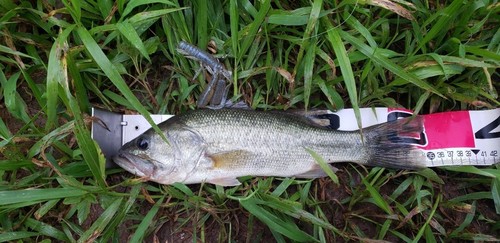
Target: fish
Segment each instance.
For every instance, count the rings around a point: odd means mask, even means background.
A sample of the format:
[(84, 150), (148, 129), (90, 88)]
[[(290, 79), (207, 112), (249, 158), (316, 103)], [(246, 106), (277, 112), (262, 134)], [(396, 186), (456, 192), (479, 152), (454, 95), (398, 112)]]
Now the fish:
[(180, 114), (163, 122), (158, 125), (167, 139), (168, 143), (158, 134), (151, 129), (124, 145), (113, 159), (115, 163), (135, 175), (162, 184), (182, 183), (186, 184), (207, 183), (224, 186), (236, 186), (241, 184), (238, 178), (245, 176), (266, 176), (308, 178), (325, 177), (325, 173), (308, 151), (313, 150), (330, 165), (337, 162), (352, 162), (369, 166), (377, 166), (401, 169), (417, 169), (425, 167), (425, 158), (415, 145), (406, 143), (404, 137), (415, 136), (423, 131), (423, 118), (419, 116), (402, 119), (365, 128), (361, 131), (339, 131), (323, 127), (300, 115), (284, 112), (261, 111), (240, 109), (199, 109)]

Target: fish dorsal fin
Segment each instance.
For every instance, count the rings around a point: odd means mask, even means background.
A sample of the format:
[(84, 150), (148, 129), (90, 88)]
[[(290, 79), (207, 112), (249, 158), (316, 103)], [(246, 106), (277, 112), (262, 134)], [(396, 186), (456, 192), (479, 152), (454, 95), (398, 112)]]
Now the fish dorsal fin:
[(232, 151), (228, 151), (216, 153), (208, 155), (208, 157), (212, 160), (213, 164), (212, 163), (213, 168), (218, 169), (229, 169), (227, 168), (235, 169), (243, 167), (246, 165), (252, 153), (246, 150), (230, 150)]
[(218, 178), (206, 181), (209, 183), (217, 185), (226, 186), (236, 186), (241, 185), (241, 182), (238, 181), (237, 178), (231, 177), (227, 177), (223, 178)]
[[(295, 177), (300, 178), (314, 179), (315, 178), (325, 177), (327, 176), (326, 172), (318, 165), (316, 164), (312, 166), (311, 169), (303, 173), (294, 175)], [(328, 165), (334, 172), (338, 171), (338, 169), (330, 165)]]

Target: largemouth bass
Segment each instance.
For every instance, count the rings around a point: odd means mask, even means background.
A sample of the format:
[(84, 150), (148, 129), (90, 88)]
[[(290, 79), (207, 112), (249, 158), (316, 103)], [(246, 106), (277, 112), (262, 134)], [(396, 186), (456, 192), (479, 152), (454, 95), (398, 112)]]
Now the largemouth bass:
[(313, 150), (329, 163), (342, 162), (353, 162), (366, 165), (406, 169), (414, 169), (424, 167), (426, 162), (421, 153), (412, 153), (415, 148), (413, 144), (405, 144), (401, 137), (420, 133), (423, 128), (422, 119), (418, 117), (411, 120), (400, 120), (363, 129), (363, 139), (359, 131), (348, 132), (329, 129), (320, 126), (301, 116), (283, 112), (268, 112), (238, 109), (223, 109), (219, 110), (197, 110), (178, 115), (160, 124), (160, 128), (168, 139), (169, 145), (151, 129), (123, 146), (113, 160), (124, 169), (138, 176), (163, 184), (171, 184), (177, 182), (188, 184), (205, 182), (225, 186), (233, 186), (241, 184), (236, 178), (243, 176), (270, 176), (312, 178), (322, 177), (326, 175), (306, 149)]

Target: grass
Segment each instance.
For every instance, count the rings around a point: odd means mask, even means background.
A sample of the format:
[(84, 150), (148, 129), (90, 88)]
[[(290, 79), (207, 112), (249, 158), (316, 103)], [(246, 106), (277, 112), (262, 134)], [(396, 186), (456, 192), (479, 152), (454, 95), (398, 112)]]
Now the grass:
[(6, 1), (0, 3), (0, 241), (46, 242), (57, 241), (82, 242), (101, 241), (246, 241), (345, 241), (349, 240), (426, 241), (500, 240), (500, 170), (498, 165), (487, 168), (459, 167), (428, 169), (420, 171), (402, 171), (343, 164), (332, 179), (302, 180), (290, 178), (242, 178), (242, 186), (225, 188), (211, 185), (161, 185), (141, 181), (118, 169), (105, 170), (101, 150), (90, 137), (88, 113), (91, 105), (117, 111), (137, 112), (146, 116), (150, 113), (181, 113), (195, 108), (196, 100), (207, 83), (204, 74), (191, 81), (199, 65), (174, 51), (178, 41), (184, 40), (204, 48), (209, 46), (233, 74), (232, 98), (246, 101), (254, 109), (324, 108), (333, 109), (384, 106), (410, 108), (421, 114), (453, 110), (468, 110), (500, 107), (498, 99), (500, 56), (499, 4), (494, 1), (339, 1), (252, 1), (243, 0), (215, 1), (184, 1), (182, 6), (176, 1), (157, 0), (147, 1)]

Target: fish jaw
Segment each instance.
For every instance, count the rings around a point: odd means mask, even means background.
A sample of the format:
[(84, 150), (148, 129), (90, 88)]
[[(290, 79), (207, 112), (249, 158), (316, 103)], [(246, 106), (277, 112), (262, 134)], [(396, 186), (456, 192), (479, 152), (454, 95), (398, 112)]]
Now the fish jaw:
[(126, 152), (122, 152), (117, 155), (113, 158), (114, 162), (120, 166), (127, 171), (135, 175), (146, 179), (152, 181), (162, 184), (172, 184), (176, 182), (182, 182), (185, 178), (185, 173), (180, 173), (178, 168), (174, 166), (167, 166), (162, 164), (158, 161), (142, 158), (139, 156)]
[(147, 160), (135, 155), (125, 152), (121, 152), (113, 158), (114, 162), (127, 171), (137, 176), (142, 177), (150, 178), (154, 175), (156, 167), (154, 164)]

